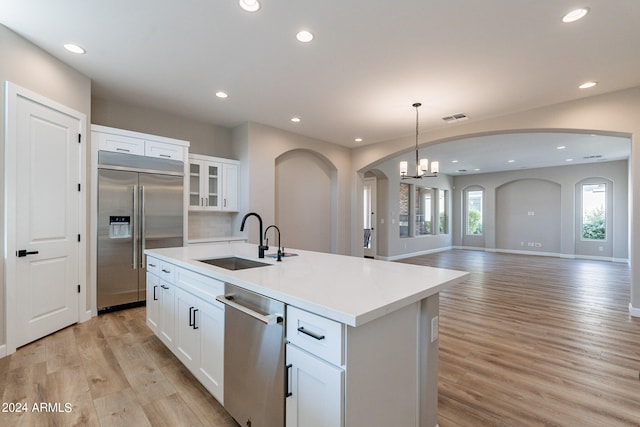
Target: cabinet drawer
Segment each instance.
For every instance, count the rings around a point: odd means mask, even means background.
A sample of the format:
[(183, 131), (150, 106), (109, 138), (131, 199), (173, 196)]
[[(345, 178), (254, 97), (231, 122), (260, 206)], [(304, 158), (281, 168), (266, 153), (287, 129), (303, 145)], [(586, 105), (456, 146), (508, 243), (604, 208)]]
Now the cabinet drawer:
[(140, 155), (144, 155), (145, 147), (144, 140), (136, 138), (118, 135), (99, 133), (93, 133), (92, 135), (97, 137), (99, 150), (131, 154)]
[(153, 157), (177, 160), (182, 161), (184, 160), (183, 147), (176, 145), (165, 143), (153, 141), (145, 141), (144, 150), (144, 155), (149, 157)]
[(343, 366), (343, 343), (344, 329), (342, 324), (334, 321), (291, 306), (287, 306), (287, 320), (286, 324), (287, 334), (287, 340), (293, 344), (335, 365), (339, 366)]
[(151, 257), (147, 256), (146, 266), (147, 272), (153, 274), (157, 276), (160, 276), (160, 270), (161, 262), (156, 258)]
[(157, 274), (163, 279), (173, 284), (174, 282), (175, 275), (175, 271), (177, 268), (172, 264), (161, 261), (159, 266), (159, 270)]
[(223, 307), (223, 305), (215, 300), (216, 296), (224, 294), (224, 283), (220, 281), (191, 271), (181, 268), (176, 268), (176, 285), (188, 292), (189, 292), (206, 301), (217, 306)]

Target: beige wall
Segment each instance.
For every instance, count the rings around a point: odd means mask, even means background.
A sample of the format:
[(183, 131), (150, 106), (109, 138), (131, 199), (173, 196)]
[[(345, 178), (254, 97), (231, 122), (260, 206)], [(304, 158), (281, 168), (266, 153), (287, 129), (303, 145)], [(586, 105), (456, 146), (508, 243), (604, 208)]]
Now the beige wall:
[[(0, 76), (2, 99), (0, 107), (0, 117), (4, 118), (5, 81), (9, 81), (45, 97), (85, 114), (89, 123), (91, 116), (91, 80), (17, 35), (0, 24)], [(5, 328), (5, 303), (4, 262), (0, 266), (0, 346), (6, 342)], [(4, 192), (4, 119), (0, 119), (0, 139), (2, 147), (0, 151), (0, 191)], [(85, 253), (88, 253), (89, 239), (85, 239)], [(87, 291), (87, 303), (94, 297)], [(5, 239), (2, 229), (0, 229), (1, 241)], [(5, 210), (2, 204), (0, 211), (1, 216)], [(4, 203), (4, 193), (0, 200), (0, 204)], [(85, 236), (90, 236), (87, 229)], [(6, 259), (3, 252), (1, 258)], [(85, 153), (90, 154), (88, 148)], [(4, 216), (1, 221), (4, 225)]]
[(190, 119), (165, 112), (144, 107), (140, 107), (120, 102), (93, 97), (91, 106), (92, 112), (92, 123), (112, 127), (190, 141), (189, 153), (193, 153), (234, 159), (231, 146), (231, 130), (223, 127)]
[[(240, 193), (239, 214), (233, 229), (239, 229), (239, 222), (243, 214), (252, 211), (259, 213), (266, 225), (275, 223), (275, 205), (276, 159), (282, 155), (293, 150), (308, 150), (325, 159), (335, 170), (335, 186), (330, 197), (333, 208), (330, 230), (326, 230), (331, 236), (331, 252), (346, 254), (350, 252), (351, 210), (350, 190), (351, 180), (351, 163), (350, 150), (341, 146), (256, 123), (247, 123), (234, 129), (233, 138), (234, 153), (241, 162), (239, 183)], [(314, 192), (309, 192), (304, 198), (288, 207), (294, 212), (299, 205), (314, 204)], [(249, 230), (247, 235), (250, 242), (257, 242), (256, 221), (252, 220), (247, 223)], [(298, 185), (305, 185), (305, 175), (296, 178)], [(288, 208), (282, 205), (282, 209)], [(283, 239), (287, 238), (283, 233)]]
[(336, 169), (327, 161), (315, 153), (307, 150), (293, 150), (283, 154), (276, 159), (275, 190), (275, 223), (279, 226), (283, 239), (283, 243), (290, 247), (323, 252), (331, 252), (332, 248), (331, 234), (326, 232), (332, 228), (332, 219), (335, 206), (332, 202), (332, 196), (335, 189)]
[[(485, 191), (484, 215), (485, 231), (480, 247), (484, 249), (515, 250), (565, 255), (569, 257), (575, 255), (611, 258), (617, 261), (624, 261), (628, 259), (629, 232), (628, 223), (628, 161), (623, 160), (578, 165), (532, 169), (454, 177), (455, 188), (453, 202), (454, 231), (453, 238), (454, 246), (477, 246), (466, 242), (463, 234), (461, 214), (465, 188), (476, 185), (481, 186)], [(583, 180), (592, 177), (601, 177), (612, 181), (611, 194), (616, 206), (609, 209), (608, 224), (612, 227), (607, 231), (610, 237), (606, 242), (585, 244), (577, 247), (576, 236), (577, 232), (576, 185)], [(518, 221), (525, 221), (534, 232), (521, 228), (506, 230), (501, 223), (501, 215), (509, 214), (518, 216)], [(519, 193), (527, 196), (520, 200), (514, 195), (500, 200), (499, 192), (516, 183), (527, 187), (520, 187)], [(545, 189), (545, 183), (559, 186), (559, 199), (555, 203), (549, 195), (553, 193), (553, 187)], [(519, 242), (537, 242), (543, 245), (539, 248), (521, 247)], [(559, 215), (558, 220), (552, 223), (553, 219), (546, 220), (542, 215)], [(536, 212), (534, 217), (527, 217), (528, 210)], [(603, 246), (603, 252), (598, 251), (598, 246)], [(596, 250), (591, 250), (588, 246), (596, 246)]]

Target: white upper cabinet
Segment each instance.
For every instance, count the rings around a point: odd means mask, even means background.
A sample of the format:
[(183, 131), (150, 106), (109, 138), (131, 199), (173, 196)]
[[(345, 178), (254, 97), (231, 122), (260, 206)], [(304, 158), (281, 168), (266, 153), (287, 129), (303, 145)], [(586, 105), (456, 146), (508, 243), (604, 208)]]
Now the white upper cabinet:
[(222, 184), (222, 193), (223, 197), (222, 202), (222, 209), (226, 211), (238, 211), (238, 202), (237, 198), (238, 192), (238, 165), (234, 163), (223, 163), (222, 166), (223, 175)]
[(192, 154), (189, 157), (189, 209), (195, 211), (225, 211), (234, 212), (238, 210), (237, 197), (238, 187), (237, 183), (238, 167), (239, 161)]
[(184, 161), (188, 153), (189, 142), (160, 136), (145, 134), (137, 132), (97, 125), (91, 125), (93, 145), (97, 145), (98, 150), (153, 157)]
[(184, 155), (182, 147), (162, 142), (150, 141), (145, 141), (145, 156), (149, 157), (153, 157), (177, 160), (184, 161)]

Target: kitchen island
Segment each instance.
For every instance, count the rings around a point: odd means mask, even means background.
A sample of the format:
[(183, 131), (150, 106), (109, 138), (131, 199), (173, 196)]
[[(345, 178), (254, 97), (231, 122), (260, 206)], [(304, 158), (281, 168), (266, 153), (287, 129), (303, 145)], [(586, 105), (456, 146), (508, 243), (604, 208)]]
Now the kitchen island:
[[(438, 335), (438, 293), (443, 289), (464, 280), (468, 273), (457, 271), (300, 250), (290, 250), (297, 255), (283, 258), (281, 263), (270, 257), (258, 260), (257, 244), (231, 243), (227, 245), (203, 245), (147, 250), (147, 296), (148, 324), (166, 344), (223, 405), (222, 355), (224, 306), (216, 306), (216, 298), (224, 293), (225, 282), (282, 302), (286, 305), (287, 368), (291, 373), (287, 386), (286, 427), (326, 425), (342, 427), (402, 425), (407, 426), (434, 427), (437, 423)], [(187, 299), (189, 328), (197, 322), (194, 310), (200, 313), (198, 335), (210, 334), (207, 339), (180, 338), (180, 297)], [(203, 260), (231, 256), (263, 262), (269, 265), (239, 270), (231, 270), (207, 264)], [(188, 352), (181, 342), (193, 342)], [(313, 334), (300, 333), (302, 324)]]

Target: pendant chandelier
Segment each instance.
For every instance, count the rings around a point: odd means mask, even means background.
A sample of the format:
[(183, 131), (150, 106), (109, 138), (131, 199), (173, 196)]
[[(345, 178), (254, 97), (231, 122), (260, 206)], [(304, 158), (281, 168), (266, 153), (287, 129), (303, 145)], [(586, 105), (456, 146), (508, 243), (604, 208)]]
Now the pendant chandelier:
[(431, 167), (429, 170), (429, 161), (427, 158), (419, 159), (418, 144), (419, 128), (418, 113), (418, 109), (421, 105), (421, 103), (415, 103), (412, 105), (416, 110), (416, 126), (415, 149), (415, 175), (412, 176), (408, 175), (408, 161), (400, 161), (400, 173), (402, 179), (408, 179), (413, 178), (418, 179), (428, 177), (437, 177), (439, 170), (439, 161), (431, 161)]

